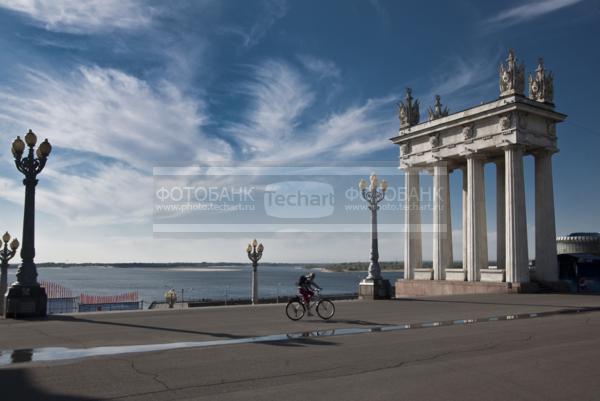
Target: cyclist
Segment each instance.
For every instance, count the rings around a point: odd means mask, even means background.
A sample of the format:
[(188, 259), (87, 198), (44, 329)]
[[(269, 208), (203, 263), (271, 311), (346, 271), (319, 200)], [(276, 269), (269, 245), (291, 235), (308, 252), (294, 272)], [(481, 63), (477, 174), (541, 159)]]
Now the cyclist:
[(314, 282), (315, 274), (314, 272), (310, 272), (309, 274), (303, 275), (299, 278), (298, 283), (299, 291), (303, 298), (305, 306), (307, 307), (308, 315), (312, 315), (310, 308), (310, 298), (314, 295), (313, 288), (321, 290), (321, 287)]

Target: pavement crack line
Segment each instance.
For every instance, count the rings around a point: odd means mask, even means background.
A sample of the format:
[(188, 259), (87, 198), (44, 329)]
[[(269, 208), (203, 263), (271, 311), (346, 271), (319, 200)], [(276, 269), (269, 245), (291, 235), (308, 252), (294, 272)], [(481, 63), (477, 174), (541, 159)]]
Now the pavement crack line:
[[(504, 315), (479, 318), (438, 321), (429, 321), (418, 323), (409, 323), (389, 326), (338, 328), (323, 331), (315, 330), (307, 332), (301, 332), (267, 335), (252, 337), (223, 340), (195, 341), (168, 343), (114, 346), (84, 347), (78, 349), (59, 347), (46, 347), (31, 349), (0, 350), (0, 365), (9, 365), (15, 363), (25, 363), (35, 361), (42, 361), (77, 360), (90, 357), (104, 357), (113, 355), (165, 351), (187, 348), (199, 348), (245, 344), (301, 341), (313, 337), (332, 337), (382, 332), (389, 332), (449, 326), (461, 326), (482, 323), (546, 317), (558, 315), (577, 314), (589, 312), (598, 312), (600, 308), (582, 308), (575, 310), (563, 309), (555, 311)], [(38, 329), (34, 329), (45, 335), (50, 335)], [(14, 360), (13, 355), (20, 356), (19, 360)]]
[[(249, 382), (255, 382), (264, 380), (279, 379), (303, 375), (324, 373), (330, 371), (331, 367), (318, 370), (312, 369), (300, 372), (294, 372), (277, 375), (248, 378), (227, 381), (223, 380), (217, 382), (195, 385), (178, 387), (174, 388), (170, 387), (165, 383), (161, 381), (166, 390), (161, 390), (131, 394), (107, 399), (109, 400), (121, 400), (133, 397), (137, 397), (158, 394), (164, 393), (168, 391), (172, 391), (174, 392), (193, 389), (198, 389), (216, 387), (226, 385), (232, 385), (241, 384)], [(139, 372), (134, 368), (138, 373), (148, 375), (154, 375), (151, 373)]]
[(380, 371), (391, 369), (401, 368), (407, 365), (422, 362), (429, 362), (453, 354), (461, 354), (486, 351), (494, 349), (501, 345), (514, 342), (528, 342), (532, 340), (534, 336), (530, 335), (522, 339), (518, 339), (490, 344), (482, 347), (462, 350), (458, 351), (451, 351), (443, 352), (427, 357), (404, 361), (399, 362), (391, 365), (371, 369), (367, 369), (346, 374), (337, 375), (327, 377), (329, 378), (350, 377), (348, 376), (358, 375)]
[[(279, 375), (248, 378), (228, 381), (222, 380), (218, 382), (172, 388), (161, 382), (166, 388), (166, 390), (162, 390), (133, 394), (112, 398), (109, 400), (121, 400), (133, 397), (163, 393), (167, 391), (171, 391), (175, 392), (195, 389), (199, 389), (231, 385), (237, 385), (251, 382), (256, 385), (260, 381), (285, 378), (294, 376), (297, 377), (306, 377), (314, 380), (314, 374), (326, 373), (330, 373), (337, 368), (323, 368), (325, 369), (288, 373)], [(516, 342), (528, 342), (532, 340), (534, 336), (530, 335), (524, 338), (489, 344), (481, 347), (462, 350), (460, 351), (450, 351), (438, 353), (424, 358), (402, 361), (389, 365), (372, 369), (367, 369), (334, 375), (328, 375), (323, 379), (331, 379), (361, 375), (385, 370), (401, 368), (411, 364), (423, 362), (433, 361), (452, 354), (460, 354), (486, 351), (494, 349), (501, 345)], [(237, 389), (232, 391), (224, 391), (221, 393), (230, 393), (238, 391)], [(271, 384), (271, 387), (277, 387), (281, 385)]]
[(487, 346), (479, 348), (470, 349), (461, 351), (450, 351), (438, 353), (428, 357), (398, 362), (393, 364), (381, 367), (370, 369), (365, 369), (357, 371), (335, 375), (331, 375), (326, 378), (331, 379), (343, 377), (347, 377), (371, 373), (381, 371), (401, 368), (411, 364), (422, 362), (427, 362), (435, 360), (449, 355), (456, 354), (466, 353), (471, 352), (479, 352), (489, 350), (496, 348), (499, 344), (492, 344)]
[(135, 366), (135, 361), (130, 359), (129, 364), (130, 368), (139, 375), (151, 377), (155, 382), (161, 385), (161, 386), (165, 389), (158, 392), (168, 391), (172, 391), (173, 390), (168, 384), (163, 381), (159, 379), (160, 373), (145, 372)]

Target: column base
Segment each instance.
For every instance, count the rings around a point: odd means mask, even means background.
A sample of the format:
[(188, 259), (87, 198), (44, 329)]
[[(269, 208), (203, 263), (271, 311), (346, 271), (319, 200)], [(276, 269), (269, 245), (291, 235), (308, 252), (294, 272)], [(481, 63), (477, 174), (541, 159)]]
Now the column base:
[(12, 285), (8, 290), (5, 300), (6, 307), (5, 312), (5, 318), (11, 318), (47, 317), (47, 295), (44, 287), (38, 286), (34, 286)]
[(450, 268), (446, 269), (446, 280), (449, 281), (466, 281), (466, 270), (465, 270), (461, 268)]
[(432, 268), (417, 268), (419, 269), (414, 269), (414, 280), (433, 280), (434, 276), (434, 273)]
[(364, 279), (359, 285), (358, 297), (362, 300), (389, 299), (393, 296), (392, 292), (393, 290), (389, 280), (383, 279)]
[(481, 269), (480, 272), (480, 281), (483, 282), (505, 282), (505, 269)]

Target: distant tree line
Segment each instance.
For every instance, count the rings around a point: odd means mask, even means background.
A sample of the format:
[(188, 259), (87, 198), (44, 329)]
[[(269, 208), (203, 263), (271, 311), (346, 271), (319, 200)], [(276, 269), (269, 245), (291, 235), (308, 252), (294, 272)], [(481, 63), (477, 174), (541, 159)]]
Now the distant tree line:
[[(370, 263), (368, 262), (344, 262), (342, 263), (337, 263), (305, 264), (304, 267), (309, 269), (320, 268), (333, 272), (354, 271), (367, 271)], [(382, 271), (393, 271), (395, 270), (404, 271), (404, 261), (385, 261), (379, 263)], [(462, 261), (457, 261), (452, 263), (451, 268), (462, 268)], [(423, 268), (432, 268), (433, 265), (432, 261), (423, 261)]]
[[(192, 267), (199, 268), (217, 266), (246, 266), (250, 263), (228, 262), (176, 262), (154, 263), (133, 262), (125, 263), (71, 263), (48, 262), (44, 263), (38, 263), (37, 266), (41, 268), (48, 267), (99, 267), (132, 268), (138, 267), (157, 268)], [(328, 271), (338, 272), (343, 271), (368, 271), (369, 262), (343, 262), (341, 263), (311, 263), (307, 264), (297, 263), (261, 263), (261, 266), (302, 266), (308, 269), (324, 269)], [(393, 270), (404, 270), (404, 261), (385, 261), (379, 262), (382, 270), (392, 271)], [(462, 261), (457, 261), (452, 263), (451, 268), (462, 268)], [(432, 261), (423, 261), (423, 268), (432, 268)], [(496, 261), (490, 261), (489, 265), (495, 266)]]

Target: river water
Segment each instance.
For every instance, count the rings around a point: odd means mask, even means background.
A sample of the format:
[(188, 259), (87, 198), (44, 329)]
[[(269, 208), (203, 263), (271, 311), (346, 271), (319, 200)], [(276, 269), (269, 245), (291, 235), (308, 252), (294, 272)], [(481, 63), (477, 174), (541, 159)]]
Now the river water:
[[(207, 267), (171, 267), (167, 268), (149, 267), (136, 267), (120, 268), (100, 266), (70, 267), (52, 267), (38, 268), (38, 280), (53, 282), (68, 288), (76, 295), (83, 293), (91, 295), (115, 295), (138, 290), (140, 298), (146, 305), (153, 301), (162, 301), (167, 290), (173, 287), (177, 292), (180, 301), (182, 289), (184, 299), (211, 299), (215, 300), (251, 298), (251, 267), (238, 265), (226, 266), (220, 265)], [(259, 297), (286, 297), (296, 294), (296, 282), (299, 276), (314, 270), (316, 274), (316, 283), (323, 288), (323, 295), (357, 293), (359, 282), (366, 276), (366, 272), (327, 272), (291, 265), (258, 265)], [(392, 282), (402, 277), (402, 272), (383, 272), (384, 277)], [(10, 268), (9, 273), (9, 283), (15, 280), (15, 268)]]

